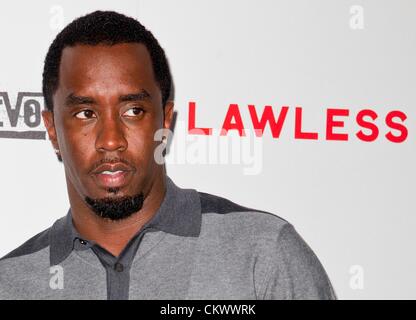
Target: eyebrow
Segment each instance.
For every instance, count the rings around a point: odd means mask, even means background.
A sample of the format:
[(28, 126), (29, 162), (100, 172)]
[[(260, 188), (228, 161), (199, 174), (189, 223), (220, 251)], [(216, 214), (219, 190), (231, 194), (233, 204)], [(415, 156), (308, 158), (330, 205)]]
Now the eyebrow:
[(151, 97), (149, 93), (145, 90), (144, 89), (140, 91), (141, 92), (131, 94), (123, 95), (119, 97), (119, 102), (128, 102), (141, 101), (149, 99), (151, 99)]
[[(68, 106), (87, 104), (95, 104), (96, 102), (92, 97), (82, 96), (78, 96), (73, 93), (71, 93), (66, 97), (65, 101), (65, 105)], [(145, 90), (144, 89), (139, 92), (119, 96), (118, 101), (121, 102), (133, 102), (146, 100), (151, 99), (151, 95)]]
[(92, 98), (91, 97), (77, 96), (72, 93), (68, 95), (65, 100), (65, 105), (68, 106), (84, 104), (94, 104), (95, 102), (96, 101)]

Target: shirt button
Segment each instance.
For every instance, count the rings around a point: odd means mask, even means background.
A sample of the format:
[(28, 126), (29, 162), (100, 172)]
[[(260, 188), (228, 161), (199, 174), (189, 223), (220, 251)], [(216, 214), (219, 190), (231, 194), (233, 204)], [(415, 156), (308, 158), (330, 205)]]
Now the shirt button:
[(114, 268), (117, 272), (121, 272), (125, 269), (124, 268), (123, 264), (117, 262), (116, 264), (115, 262)]
[(86, 245), (87, 243), (85, 240), (81, 239), (80, 238), (80, 242), (82, 245)]

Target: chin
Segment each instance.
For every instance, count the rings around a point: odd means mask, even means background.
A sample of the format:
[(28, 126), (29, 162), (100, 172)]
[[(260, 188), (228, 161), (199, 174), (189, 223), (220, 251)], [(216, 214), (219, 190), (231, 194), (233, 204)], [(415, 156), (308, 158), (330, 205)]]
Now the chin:
[(116, 195), (119, 194), (119, 193), (121, 189), (122, 188), (116, 187), (111, 187), (106, 190), (107, 193)]

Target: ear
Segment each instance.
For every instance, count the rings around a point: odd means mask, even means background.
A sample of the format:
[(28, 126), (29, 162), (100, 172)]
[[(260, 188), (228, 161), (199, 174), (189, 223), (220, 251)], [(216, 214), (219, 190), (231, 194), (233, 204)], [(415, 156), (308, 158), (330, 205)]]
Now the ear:
[(42, 116), (44, 123), (45, 126), (47, 130), (49, 138), (54, 148), (55, 149), (59, 150), (59, 144), (58, 146), (56, 131), (54, 123), (53, 112), (48, 110), (43, 110), (42, 112)]
[(164, 108), (164, 128), (166, 129), (170, 129), (171, 127), (173, 117), (174, 109), (174, 103), (172, 100), (168, 100), (165, 105)]

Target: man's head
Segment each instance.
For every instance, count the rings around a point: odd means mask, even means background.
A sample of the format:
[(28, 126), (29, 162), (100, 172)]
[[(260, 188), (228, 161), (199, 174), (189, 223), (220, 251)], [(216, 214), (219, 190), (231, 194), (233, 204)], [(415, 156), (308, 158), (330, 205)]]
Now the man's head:
[(173, 110), (173, 102), (169, 100), (171, 80), (168, 64), (163, 50), (151, 33), (144, 28), (138, 21), (117, 13), (97, 11), (75, 20), (60, 32), (51, 45), (46, 57), (43, 75), (43, 92), (47, 110), (43, 112), (44, 121), (54, 148), (58, 150), (64, 165), (71, 204), (86, 205), (100, 216), (115, 220), (125, 218), (140, 209), (146, 197), (164, 175), (164, 167), (155, 163), (154, 152), (160, 142), (154, 141), (154, 135), (157, 130), (170, 127)]

